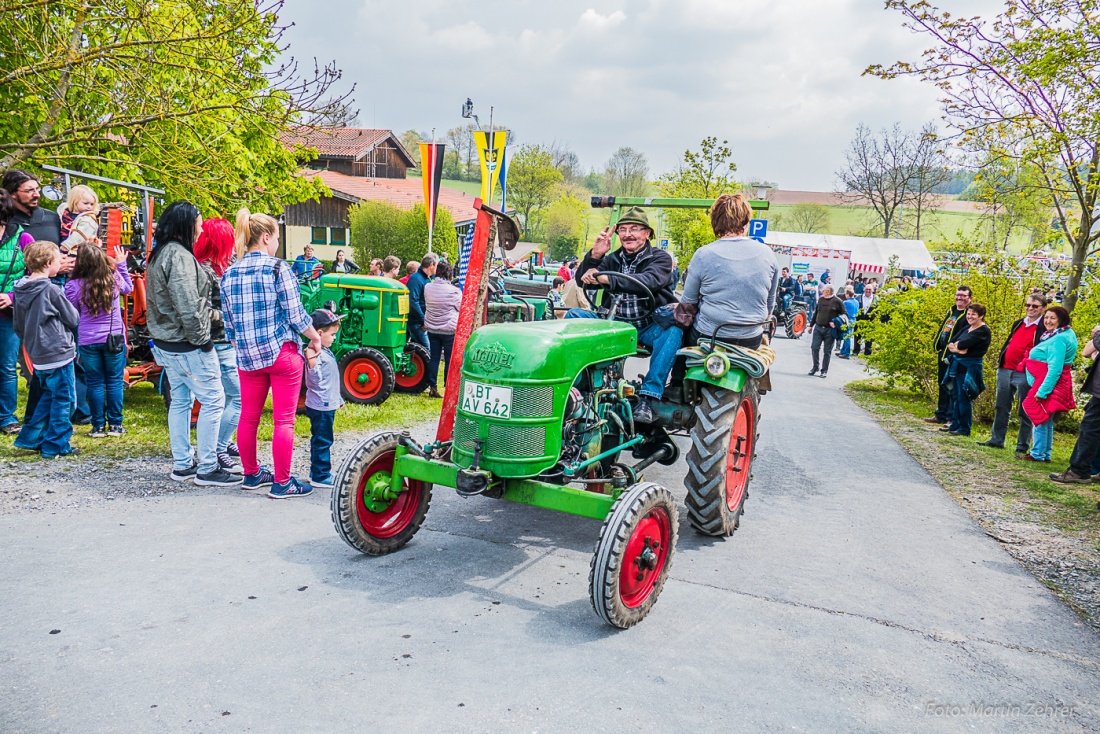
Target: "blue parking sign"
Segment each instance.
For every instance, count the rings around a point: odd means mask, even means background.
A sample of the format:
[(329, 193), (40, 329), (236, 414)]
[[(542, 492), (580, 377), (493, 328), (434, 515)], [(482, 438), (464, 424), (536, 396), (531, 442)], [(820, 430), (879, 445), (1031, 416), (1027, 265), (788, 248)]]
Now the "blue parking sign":
[(748, 232), (748, 236), (751, 238), (766, 238), (768, 221), (764, 219), (753, 219), (749, 221)]

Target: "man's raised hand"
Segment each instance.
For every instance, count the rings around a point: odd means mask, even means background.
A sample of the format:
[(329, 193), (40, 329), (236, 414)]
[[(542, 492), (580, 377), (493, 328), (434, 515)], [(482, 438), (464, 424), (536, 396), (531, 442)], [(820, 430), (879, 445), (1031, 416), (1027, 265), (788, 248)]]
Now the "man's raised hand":
[(610, 226), (604, 228), (597, 237), (592, 249), (591, 254), (594, 259), (600, 259), (611, 250), (612, 232)]

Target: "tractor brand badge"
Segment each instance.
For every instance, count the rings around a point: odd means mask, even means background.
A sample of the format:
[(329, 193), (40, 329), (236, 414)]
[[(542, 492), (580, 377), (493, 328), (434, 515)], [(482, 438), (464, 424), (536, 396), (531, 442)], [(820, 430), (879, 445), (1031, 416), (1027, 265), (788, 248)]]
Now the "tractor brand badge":
[(489, 372), (495, 372), (501, 369), (510, 368), (514, 363), (515, 355), (505, 349), (503, 345), (498, 342), (486, 347), (474, 349), (471, 359), (472, 364), (477, 365)]

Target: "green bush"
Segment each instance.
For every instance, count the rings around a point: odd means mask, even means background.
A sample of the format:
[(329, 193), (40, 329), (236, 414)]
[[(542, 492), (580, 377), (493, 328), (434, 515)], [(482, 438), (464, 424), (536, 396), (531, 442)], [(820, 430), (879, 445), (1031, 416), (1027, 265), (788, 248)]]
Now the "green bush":
[[(410, 210), (405, 210), (384, 202), (362, 202), (349, 208), (350, 242), (359, 264), (366, 264), (375, 258), (384, 258), (390, 255), (396, 256), (404, 262), (421, 259), (427, 251), (428, 239), (428, 230), (424, 206), (418, 203)], [(456, 262), (458, 246), (453, 220), (449, 212), (442, 207), (437, 210), (433, 239), (433, 252), (446, 254), (450, 262)]]
[(1022, 317), (1025, 297), (1039, 282), (1020, 277), (1013, 268), (1004, 263), (993, 263), (984, 274), (972, 271), (960, 279), (943, 280), (935, 288), (902, 290), (886, 288), (881, 293), (875, 319), (857, 324), (862, 336), (875, 344), (867, 364), (885, 378), (890, 387), (902, 385), (934, 401), (937, 391), (937, 358), (934, 346), (942, 320), (954, 303), (956, 286), (967, 285), (973, 290), (974, 301), (988, 308), (985, 320), (992, 332), (992, 343), (984, 361), (984, 375), (987, 389), (974, 404), (974, 419), (987, 421), (993, 418), (997, 362), (1000, 348), (1009, 333), (1013, 322)]
[(580, 243), (579, 237), (570, 235), (559, 235), (553, 239), (550, 245), (550, 256), (552, 261), (557, 262), (563, 262), (574, 256), (578, 255)]

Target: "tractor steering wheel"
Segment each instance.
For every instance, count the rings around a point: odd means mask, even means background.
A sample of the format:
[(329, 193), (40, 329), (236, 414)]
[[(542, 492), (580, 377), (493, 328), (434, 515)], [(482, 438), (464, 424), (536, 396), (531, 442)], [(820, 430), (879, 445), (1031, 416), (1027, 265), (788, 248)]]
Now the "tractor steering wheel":
[[(597, 275), (607, 275), (613, 284), (615, 278), (622, 278), (629, 281), (644, 291), (644, 293), (637, 297), (647, 299), (652, 308), (656, 308), (657, 304), (657, 300), (653, 293), (647, 285), (633, 275), (616, 271), (599, 271)], [(622, 293), (616, 294), (613, 285), (609, 283), (605, 286), (601, 284), (598, 288), (603, 288), (617, 298), (621, 298)], [(615, 313), (617, 310), (618, 301), (614, 300), (609, 312), (608, 320), (613, 320)], [(590, 303), (595, 299), (589, 298)]]

